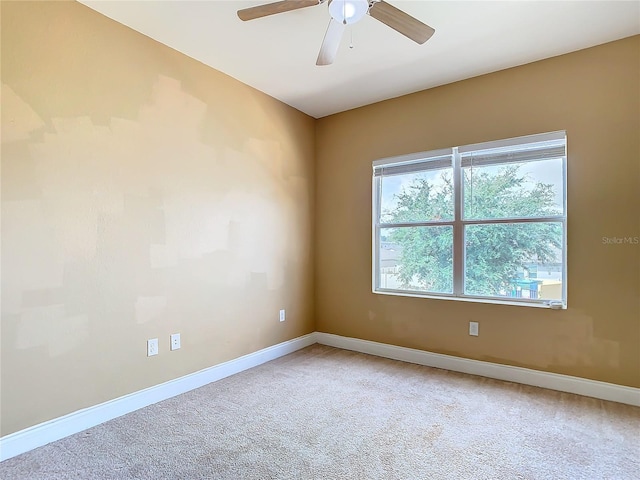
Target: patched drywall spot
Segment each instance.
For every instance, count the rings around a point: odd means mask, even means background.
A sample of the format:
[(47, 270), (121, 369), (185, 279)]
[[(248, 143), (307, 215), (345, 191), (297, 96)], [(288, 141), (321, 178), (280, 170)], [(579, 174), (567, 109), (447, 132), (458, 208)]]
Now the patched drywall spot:
[(192, 193), (176, 193), (167, 197), (164, 209), (164, 213), (166, 228), (166, 244), (176, 251), (178, 258), (185, 259), (196, 259), (216, 250), (227, 250), (227, 225), (230, 212), (225, 211), (220, 195), (208, 192), (196, 192)]
[(426, 325), (422, 322), (418, 322), (399, 312), (391, 311), (387, 311), (386, 315), (393, 333), (397, 337), (406, 341), (413, 342), (418, 338), (424, 337), (426, 334)]
[(277, 142), (273, 141), (266, 141), (255, 138), (246, 140), (243, 151), (262, 165), (266, 169), (279, 177), (283, 177), (283, 164), (284, 162), (281, 145)]
[(594, 343), (592, 348), (593, 360), (596, 365), (606, 365), (613, 368), (620, 368), (620, 346), (619, 342), (605, 339), (598, 339)]
[(8, 143), (1, 143), (0, 148), (1, 174), (0, 179), (2, 201), (39, 200), (41, 195), (42, 190), (37, 178), (35, 164), (29, 153), (29, 143), (25, 141)]
[(89, 319), (86, 314), (76, 315), (77, 316), (65, 317), (57, 320), (53, 326), (49, 341), (49, 356), (54, 357), (59, 356), (78, 348), (87, 341), (89, 334)]
[(64, 290), (61, 286), (56, 288), (47, 288), (24, 291), (22, 294), (22, 301), (21, 306), (24, 308), (41, 307), (58, 304), (64, 304)]
[(55, 229), (49, 225), (40, 200), (26, 200), (22, 201), (2, 201), (2, 313), (19, 313), (22, 308), (22, 292), (59, 287), (63, 286), (64, 259), (54, 234)]
[(171, 247), (165, 244), (151, 244), (149, 254), (151, 268), (166, 268), (176, 266), (178, 262), (178, 257), (176, 251)]
[(94, 205), (97, 213), (110, 214), (122, 214), (124, 209), (124, 195), (112, 188), (107, 188), (96, 186), (92, 191), (92, 195), (93, 197), (91, 201)]
[(0, 97), (2, 102), (1, 119), (1, 143), (8, 143), (29, 139), (31, 133), (45, 126), (43, 121), (32, 108), (17, 95), (10, 86), (2, 83), (0, 93)]
[(593, 317), (573, 311), (573, 315), (555, 324), (555, 332), (551, 358), (549, 358), (549, 365), (570, 366), (583, 366), (606, 365), (618, 368), (620, 361), (619, 343), (594, 336), (593, 327)]
[(24, 349), (42, 346), (48, 346), (52, 338), (52, 333), (56, 323), (65, 317), (65, 312), (64, 305), (52, 305), (48, 306), (26, 309), (21, 312), (16, 334), (16, 349)]
[(233, 252), (240, 263), (243, 270), (247, 272), (265, 272), (267, 276), (267, 284), (269, 289), (273, 290), (281, 287), (284, 282), (284, 267), (287, 254), (287, 247), (286, 238), (283, 234), (287, 229), (286, 223), (281, 210), (282, 205), (277, 203), (276, 199), (267, 195), (263, 196), (245, 193), (232, 193), (225, 197), (224, 204), (231, 206), (233, 223), (229, 226), (229, 250)]
[(136, 323), (143, 324), (160, 318), (164, 313), (166, 309), (167, 303), (166, 297), (154, 296), (156, 297), (138, 297), (135, 304), (135, 313)]
[(87, 315), (67, 316), (64, 305), (59, 304), (26, 309), (21, 313), (16, 330), (16, 349), (23, 349), (42, 347), (46, 347), (50, 357), (60, 356), (80, 346), (89, 337), (89, 320)]
[(548, 361), (562, 365), (585, 365), (590, 363), (589, 352), (589, 346), (593, 341), (593, 320), (585, 316), (577, 317), (573, 316), (556, 324), (552, 353), (552, 357)]
[[(138, 119), (140, 124), (146, 126), (149, 130), (153, 131), (155, 136), (165, 136), (169, 138), (179, 138), (183, 144), (201, 144), (199, 127), (207, 111), (206, 103), (184, 92), (181, 87), (181, 82), (175, 79), (158, 74), (157, 80), (152, 89), (151, 103), (141, 107)], [(159, 111), (163, 114), (158, 115)]]

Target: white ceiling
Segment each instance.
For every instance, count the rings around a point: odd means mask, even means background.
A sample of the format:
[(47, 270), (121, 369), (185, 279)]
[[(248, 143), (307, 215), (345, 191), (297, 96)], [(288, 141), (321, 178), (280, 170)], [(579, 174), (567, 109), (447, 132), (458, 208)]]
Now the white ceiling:
[[(386, 99), (589, 47), (640, 33), (640, 1), (455, 1), (387, 0), (393, 5), (434, 28), (437, 33), (423, 45), (417, 44), (369, 16), (348, 28), (334, 64), (318, 68), (315, 63), (330, 17), (325, 4), (244, 22), (235, 15), (238, 9), (268, 3), (272, 0), (228, 1), (171, 1), (163, 0), (131, 1), (79, 0), (84, 4), (109, 17), (317, 118)], [(352, 37), (354, 49), (348, 48)]]

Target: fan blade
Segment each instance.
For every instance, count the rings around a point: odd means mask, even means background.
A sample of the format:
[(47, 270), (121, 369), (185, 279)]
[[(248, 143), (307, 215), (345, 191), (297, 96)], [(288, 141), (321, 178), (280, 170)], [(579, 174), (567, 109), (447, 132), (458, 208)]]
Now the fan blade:
[(317, 60), (316, 65), (320, 66), (332, 64), (336, 56), (345, 27), (346, 26), (332, 18), (329, 23)]
[(294, 10), (314, 6), (324, 2), (324, 0), (284, 0), (268, 4), (260, 5), (240, 10), (236, 13), (241, 20), (245, 21)]
[(434, 34), (435, 30), (422, 22), (391, 5), (383, 0), (374, 3), (369, 10), (369, 15), (419, 44), (423, 44)]

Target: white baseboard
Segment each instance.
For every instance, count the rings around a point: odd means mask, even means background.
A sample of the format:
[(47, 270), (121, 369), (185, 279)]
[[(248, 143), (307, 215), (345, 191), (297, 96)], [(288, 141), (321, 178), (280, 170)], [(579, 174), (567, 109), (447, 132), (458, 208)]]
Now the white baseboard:
[(314, 332), (317, 343), (401, 361), (513, 382), (582, 395), (636, 406), (640, 406), (640, 389), (576, 377), (505, 365), (463, 358), (364, 340), (318, 332)]
[(315, 333), (311, 333), (211, 367), (104, 403), (86, 408), (14, 433), (0, 438), (0, 461), (7, 459), (118, 417), (136, 410), (189, 391), (280, 357), (316, 343)]
[(189, 391), (283, 356), (316, 343), (407, 362), (561, 391), (632, 405), (640, 407), (640, 389), (564, 375), (468, 359), (320, 332), (314, 332), (194, 373), (97, 405), (83, 409), (0, 438), (0, 461), (7, 459), (144, 407)]

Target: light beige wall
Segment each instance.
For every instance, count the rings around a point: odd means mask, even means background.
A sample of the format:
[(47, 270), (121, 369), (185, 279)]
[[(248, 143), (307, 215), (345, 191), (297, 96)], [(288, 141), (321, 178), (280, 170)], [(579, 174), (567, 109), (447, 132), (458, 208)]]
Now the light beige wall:
[[(313, 279), (314, 119), (76, 3), (2, 2), (2, 317), (1, 370), (2, 435), (168, 380), (313, 331)], [(146, 339), (160, 339), (160, 355), (146, 358)], [(182, 350), (169, 352), (169, 334), (182, 333)], [(287, 308), (287, 322), (278, 322), (278, 309)]]
[[(602, 237), (640, 237), (640, 37), (636, 37), (394, 99), (321, 119), (317, 122), (316, 213), (316, 330), (448, 354), (560, 373), (631, 386), (640, 387), (640, 245), (603, 245)], [(563, 129), (568, 134), (568, 310), (564, 311), (376, 295), (371, 292), (371, 161), (377, 158)], [(480, 337), (468, 336), (468, 321), (480, 321)]]

